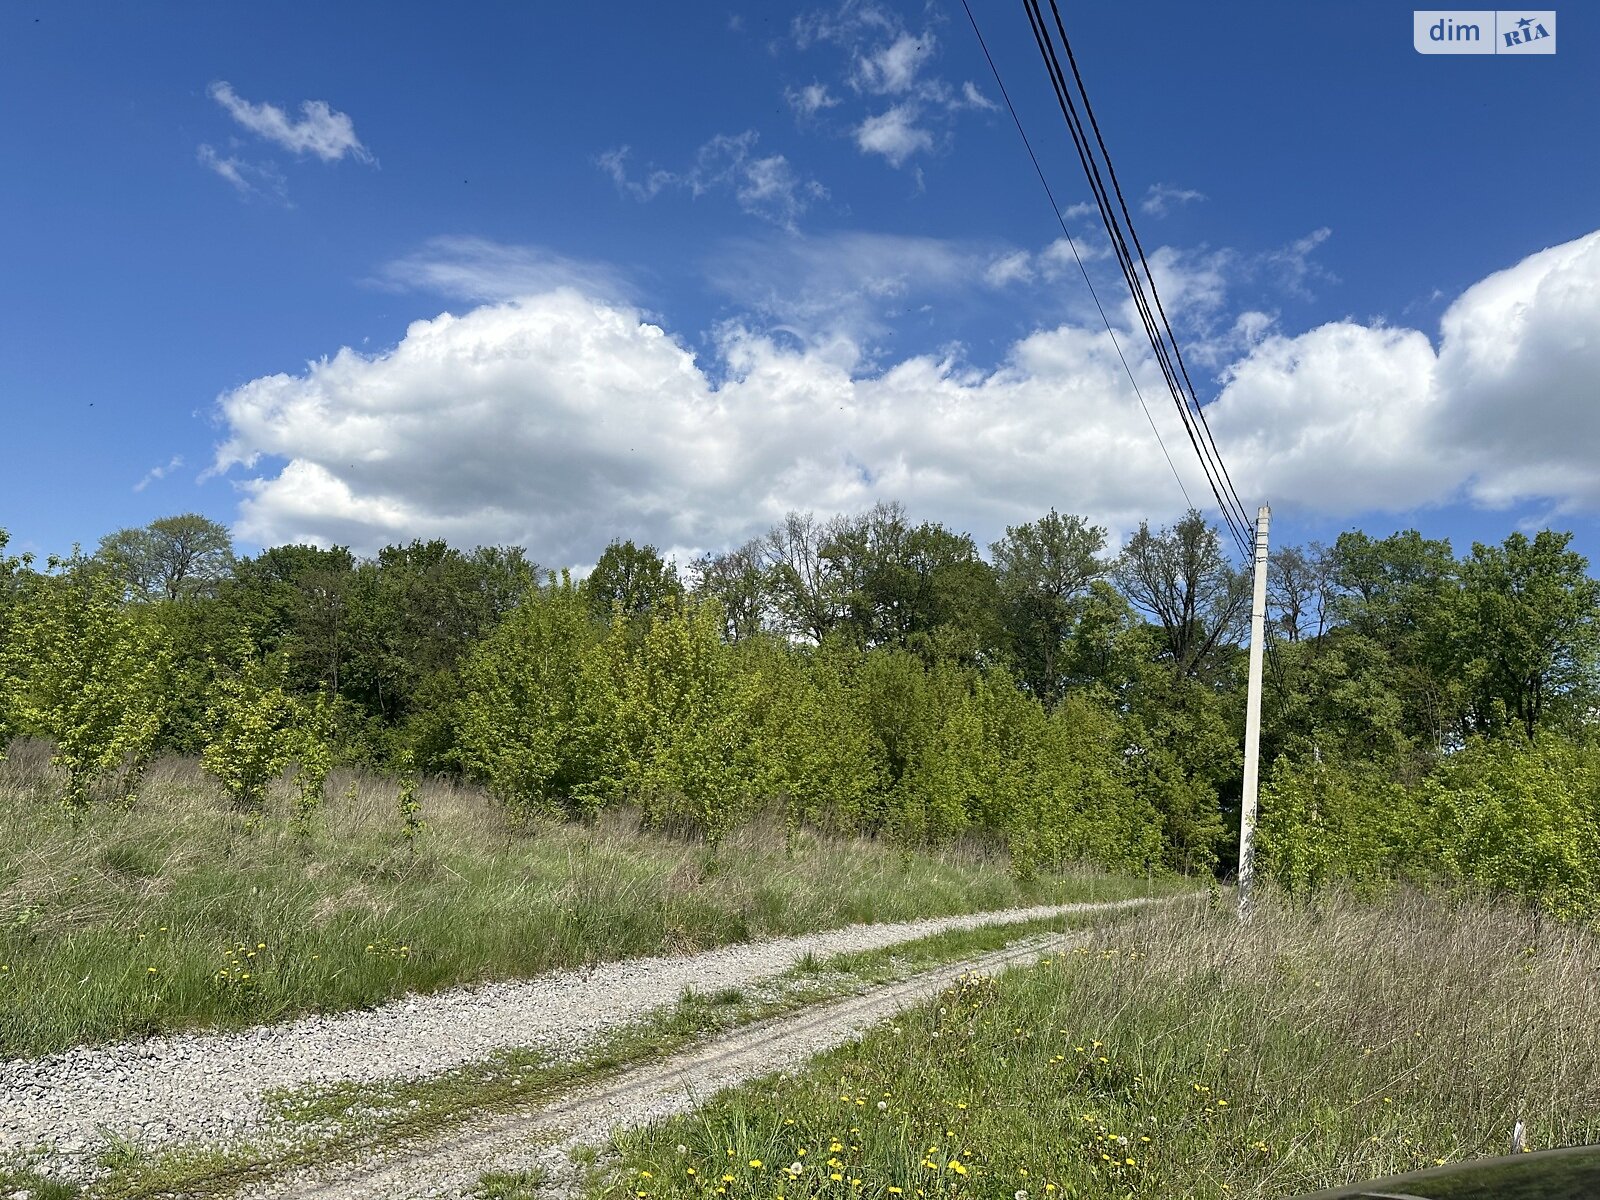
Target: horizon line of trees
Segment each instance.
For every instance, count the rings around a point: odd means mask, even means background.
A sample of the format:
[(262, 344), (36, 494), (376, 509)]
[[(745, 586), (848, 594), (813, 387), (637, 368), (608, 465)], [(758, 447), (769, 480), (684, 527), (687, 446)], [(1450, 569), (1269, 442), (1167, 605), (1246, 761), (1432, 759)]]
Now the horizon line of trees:
[[(1142, 524), (1119, 553), (1108, 552), (1105, 529), (1057, 511), (1007, 530), (984, 557), (971, 537), (885, 504), (825, 521), (798, 512), (738, 548), (678, 568), (651, 546), (613, 540), (584, 581), (540, 570), (520, 547), (454, 548), (439, 540), (387, 547), (362, 560), (343, 547), (281, 546), (237, 557), (223, 527), (190, 513), (107, 535), (95, 553), (36, 564), (0, 551), (0, 744), (22, 732), (52, 740), (75, 806), (99, 789), (133, 795), (143, 763), (163, 752), (202, 754), (237, 803), (250, 804), (288, 762), (344, 761), (476, 777), (515, 815), (540, 810), (579, 816), (620, 801), (715, 840), (762, 804), (781, 803), (790, 822), (932, 843), (970, 832), (1006, 841), (1023, 870), (1080, 857), (1119, 867), (1213, 868), (1231, 856), (1238, 799), (1249, 578), (1227, 560), (1218, 530), (1195, 511), (1161, 529)], [(1269, 618), (1276, 640), (1264, 711), (1263, 860), (1293, 886), (1431, 872), (1468, 876), (1494, 843), (1472, 821), (1511, 821), (1499, 791), (1464, 809), (1443, 798), (1473, 794), (1461, 763), (1527, 790), (1540, 775), (1526, 754), (1578, 754), (1557, 841), (1600, 849), (1600, 770), (1589, 771), (1600, 704), (1600, 589), (1565, 534), (1548, 530), (1455, 554), (1446, 540), (1345, 532), (1332, 545), (1280, 546), (1269, 559)], [(1586, 877), (1581, 848), (1541, 871), (1562, 873), (1566, 909)]]

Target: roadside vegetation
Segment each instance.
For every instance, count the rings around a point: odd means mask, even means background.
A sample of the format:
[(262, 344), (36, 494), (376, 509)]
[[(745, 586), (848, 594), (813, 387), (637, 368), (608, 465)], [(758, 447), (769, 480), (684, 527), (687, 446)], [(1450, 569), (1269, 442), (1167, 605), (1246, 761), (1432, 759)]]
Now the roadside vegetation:
[(1226, 907), (1166, 907), (1101, 930), (1091, 943), (992, 979), (962, 977), (938, 999), (819, 1059), (799, 1076), (758, 1079), (679, 1119), (615, 1137), (617, 1157), (589, 1183), (594, 1196), (657, 1200), (973, 1196), (1055, 1200), (1138, 1196), (1269, 1200), (1470, 1157), (1506, 1153), (1517, 1121), (1525, 1122), (1531, 1149), (1600, 1140), (1600, 940), (1583, 927), (1556, 924), (1527, 909), (1405, 892), (1374, 906), (1332, 892), (1307, 905), (1269, 893), (1246, 926)]
[(101, 805), (76, 819), (56, 803), (60, 779), (41, 744), (22, 744), (0, 772), (0, 1058), (44, 1054), (71, 1045), (194, 1026), (239, 1027), (294, 1015), (367, 1006), (402, 994), (631, 956), (685, 952), (752, 938), (815, 931), (860, 921), (888, 921), (1037, 904), (1171, 892), (1183, 881), (1115, 876), (1091, 869), (1018, 878), (1004, 857), (970, 846), (924, 852), (802, 831), (788, 840), (778, 819), (741, 826), (716, 852), (680, 836), (640, 830), (636, 812), (610, 810), (590, 825), (531, 820), (510, 831), (499, 806), (478, 787), (429, 780), (416, 794), (426, 828), (413, 846), (406, 837), (394, 780), (337, 769), (316, 825), (307, 833), (297, 819), (295, 789), (277, 781), (259, 809), (237, 812), (191, 760), (165, 760), (150, 769), (135, 807)]
[[(223, 528), (192, 513), (109, 534), (95, 551), (43, 563), (0, 550), (0, 747), (15, 758), (0, 780), (0, 1053), (25, 1053), (193, 1023), (241, 1024), (560, 965), (836, 924), (1079, 897), (1092, 885), (1097, 895), (1125, 894), (1163, 876), (1224, 877), (1236, 851), (1248, 583), (1198, 512), (1107, 553), (1106, 530), (1056, 511), (1012, 528), (982, 556), (971, 537), (886, 504), (827, 521), (792, 513), (762, 537), (679, 570), (652, 547), (615, 540), (583, 581), (538, 569), (520, 547), (389, 546), (362, 560), (343, 547), (279, 546), (239, 558)], [(1331, 546), (1278, 547), (1270, 564), (1272, 654), (1262, 744), (1261, 864), (1297, 896), (1344, 886), (1375, 896), (1399, 883), (1509, 893), (1557, 918), (1600, 918), (1600, 588), (1564, 533), (1517, 534), (1462, 555), (1411, 530), (1380, 539), (1352, 530)]]
[[(335, 1163), (410, 1143), (488, 1114), (531, 1109), (557, 1092), (599, 1082), (626, 1069), (668, 1055), (745, 1026), (859, 992), (863, 988), (895, 982), (944, 963), (964, 960), (1018, 943), (1039, 943), (1046, 936), (1128, 919), (1132, 910), (1072, 914), (1010, 925), (950, 931), (879, 949), (805, 958), (786, 971), (748, 987), (704, 992), (687, 988), (680, 999), (563, 1056), (531, 1050), (511, 1050), (428, 1077), (371, 1084), (345, 1082), (270, 1093), (263, 1098), (267, 1124), (253, 1135), (221, 1143), (189, 1142), (154, 1150), (115, 1137), (105, 1144), (93, 1181), (49, 1179), (34, 1172), (47, 1158), (25, 1155), (0, 1166), (0, 1187), (33, 1191), (42, 1200), (137, 1200), (141, 1197), (227, 1195), (306, 1165)], [(528, 1184), (526, 1178), (489, 1183), (487, 1190)]]

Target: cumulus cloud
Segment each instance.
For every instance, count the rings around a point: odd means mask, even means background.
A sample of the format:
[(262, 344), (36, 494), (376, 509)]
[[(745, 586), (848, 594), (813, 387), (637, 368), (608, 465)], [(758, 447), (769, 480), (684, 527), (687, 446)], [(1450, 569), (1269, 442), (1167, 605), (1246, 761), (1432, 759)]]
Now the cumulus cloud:
[(901, 104), (869, 117), (858, 126), (855, 133), (856, 144), (862, 152), (882, 155), (892, 166), (900, 167), (914, 154), (932, 149), (934, 142), (932, 132), (916, 125), (919, 109), (913, 104)]
[(963, 111), (996, 112), (999, 108), (969, 79), (958, 87), (932, 69), (940, 49), (932, 18), (920, 28), (909, 27), (898, 13), (883, 5), (859, 0), (845, 0), (835, 8), (804, 13), (792, 22), (793, 44), (802, 51), (821, 44), (831, 45), (839, 56), (838, 79), (846, 97), (855, 101), (833, 122), (816, 122), (820, 110), (844, 103), (819, 83), (786, 94), (802, 123), (851, 137), (862, 154), (880, 156), (894, 168), (904, 167), (915, 155), (928, 152), (951, 139), (958, 115)]
[(1031, 256), (1025, 251), (1018, 250), (999, 256), (992, 261), (985, 270), (985, 279), (991, 286), (1002, 287), (1014, 282), (1026, 282), (1032, 278)]
[(310, 154), (326, 162), (334, 162), (348, 156), (362, 162), (373, 162), (372, 156), (356, 135), (352, 119), (345, 113), (334, 111), (325, 100), (308, 100), (301, 103), (301, 119), (293, 120), (283, 109), (269, 103), (252, 103), (238, 96), (227, 81), (216, 81), (210, 85), (209, 94), (242, 127), (270, 142), (297, 155)]
[[(243, 497), (236, 531), (244, 540), (345, 542), (362, 549), (417, 536), (525, 544), (541, 562), (589, 562), (611, 536), (633, 536), (684, 552), (728, 546), (767, 527), (790, 508), (848, 512), (889, 497), (986, 540), (1053, 505), (1126, 531), (1142, 517), (1170, 519), (1183, 504), (1105, 331), (1070, 323), (1020, 339), (996, 367), (977, 369), (952, 352), (867, 364), (842, 336), (824, 345), (730, 323), (717, 328), (704, 359), (633, 307), (565, 287), (413, 324), (396, 347), (372, 356), (345, 349), (296, 373), (261, 377), (219, 397), (227, 436), (212, 469), (234, 474)], [(1423, 331), (1337, 321), (1295, 336), (1273, 333), (1264, 314), (1241, 315), (1252, 346), (1228, 368), (1207, 417), (1241, 492), (1287, 508), (1341, 516), (1468, 499), (1491, 505), (1515, 500), (1600, 509), (1600, 396), (1600, 233), (1532, 256), (1466, 290), (1445, 313), (1437, 348)], [(1152, 408), (1192, 496), (1205, 495), (1169, 405)], [(1147, 397), (1161, 393), (1150, 361), (1129, 355)]]
[(796, 229), (798, 219), (814, 202), (828, 198), (828, 191), (819, 181), (802, 177), (783, 154), (756, 156), (757, 131), (747, 130), (737, 135), (717, 135), (699, 147), (690, 165), (678, 171), (652, 167), (636, 178), (629, 170), (630, 147), (623, 146), (599, 155), (596, 161), (623, 193), (645, 203), (665, 191), (682, 190), (697, 198), (718, 190), (730, 193), (741, 210), (789, 230)]
[(831, 95), (826, 84), (819, 82), (814, 82), (801, 88), (787, 90), (785, 95), (792, 108), (802, 117), (813, 117), (822, 110), (834, 107), (841, 103), (839, 99)]
[(850, 82), (860, 90), (876, 94), (901, 94), (911, 91), (918, 82), (918, 74), (934, 54), (935, 41), (931, 33), (914, 34), (902, 31), (891, 41), (873, 51), (856, 55)]

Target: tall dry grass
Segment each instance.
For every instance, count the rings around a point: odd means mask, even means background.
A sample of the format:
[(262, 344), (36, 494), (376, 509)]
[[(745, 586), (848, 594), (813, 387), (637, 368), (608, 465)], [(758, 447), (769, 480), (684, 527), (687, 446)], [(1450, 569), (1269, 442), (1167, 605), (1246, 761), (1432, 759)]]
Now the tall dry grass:
[(745, 1163), (808, 1164), (781, 1184), (786, 1200), (832, 1195), (852, 1178), (870, 1194), (1027, 1195), (1033, 1200), (1100, 1197), (1278, 1198), (1471, 1157), (1507, 1153), (1516, 1122), (1525, 1122), (1533, 1148), (1600, 1142), (1600, 937), (1585, 927), (1556, 925), (1519, 908), (1456, 896), (1404, 893), (1372, 905), (1335, 895), (1301, 906), (1268, 894), (1247, 926), (1226, 909), (1168, 905), (1098, 932), (1094, 943), (992, 982), (965, 981), (928, 1006), (821, 1060), (797, 1078), (759, 1081), (671, 1124), (623, 1139), (624, 1165), (611, 1194), (640, 1191), (638, 1171), (651, 1172), (651, 1200), (688, 1200), (697, 1172), (734, 1163), (726, 1197), (768, 1196), (773, 1179)]

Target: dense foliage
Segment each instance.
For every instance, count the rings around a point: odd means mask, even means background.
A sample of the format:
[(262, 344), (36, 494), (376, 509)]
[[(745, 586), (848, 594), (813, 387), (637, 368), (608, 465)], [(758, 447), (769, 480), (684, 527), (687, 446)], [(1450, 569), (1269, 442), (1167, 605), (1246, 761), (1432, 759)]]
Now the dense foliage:
[[(1078, 859), (1121, 869), (1219, 870), (1231, 859), (1240, 783), (1247, 584), (1199, 513), (1163, 529), (1142, 525), (1119, 555), (1107, 553), (1104, 529), (1056, 512), (1012, 529), (983, 556), (971, 538), (886, 504), (829, 522), (794, 513), (763, 537), (679, 570), (650, 546), (614, 541), (584, 581), (540, 571), (518, 547), (457, 548), (420, 540), (361, 560), (344, 547), (280, 546), (237, 558), (224, 529), (191, 513), (107, 536), (95, 556), (35, 563), (0, 553), (0, 743), (19, 732), (51, 739), (74, 807), (98, 794), (131, 801), (144, 763), (161, 751), (197, 753), (237, 807), (252, 810), (288, 766), (298, 771), (301, 823), (312, 821), (335, 761), (481, 779), (514, 822), (538, 814), (588, 820), (608, 805), (631, 804), (652, 823), (718, 842), (761, 809), (780, 809), (790, 836), (805, 826), (923, 845), (973, 837), (1006, 845), (1022, 873)], [(1261, 835), (1264, 865), (1294, 889), (1343, 880), (1371, 887), (1403, 875), (1511, 889), (1560, 914), (1595, 916), (1600, 844), (1600, 590), (1564, 533), (1518, 534), (1457, 559), (1449, 544), (1409, 531), (1381, 539), (1351, 531), (1331, 546), (1283, 547), (1272, 555)]]

